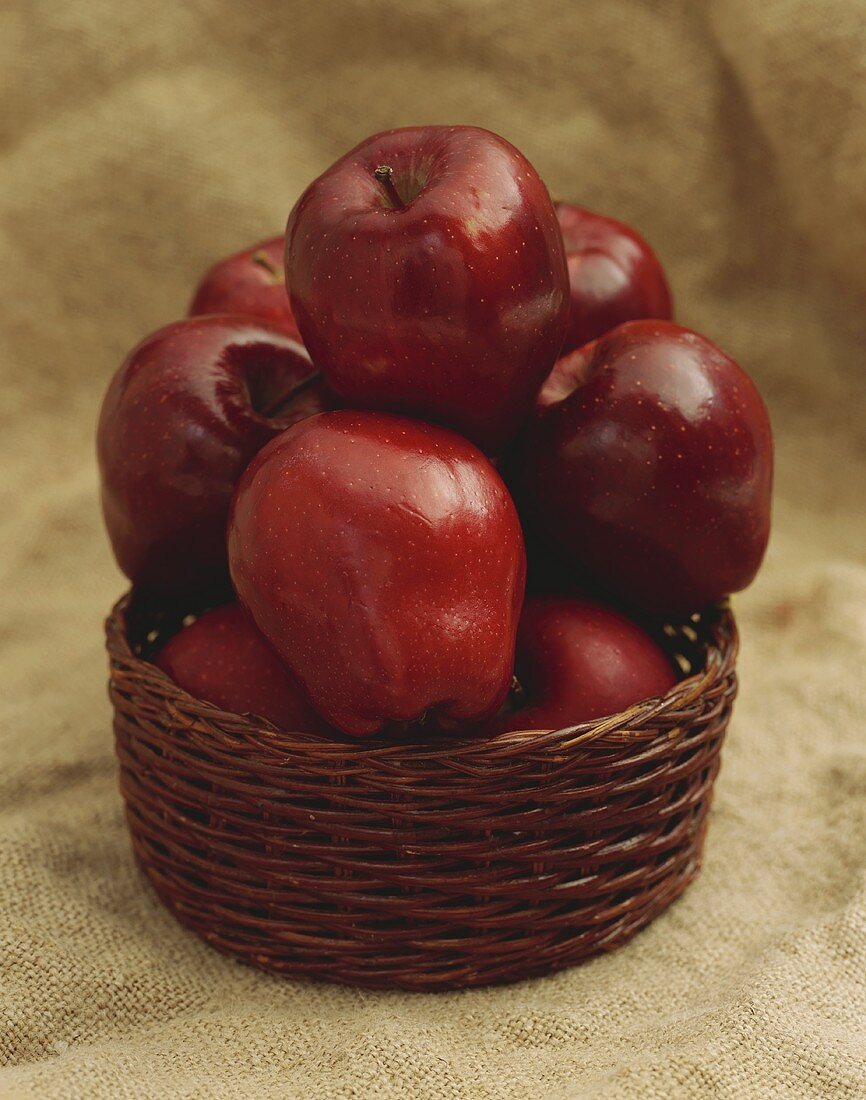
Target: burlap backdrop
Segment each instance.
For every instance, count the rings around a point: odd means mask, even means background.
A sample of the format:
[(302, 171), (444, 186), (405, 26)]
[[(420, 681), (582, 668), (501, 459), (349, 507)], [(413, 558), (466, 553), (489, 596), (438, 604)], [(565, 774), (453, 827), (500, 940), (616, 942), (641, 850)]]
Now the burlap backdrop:
[[(366, 2), (14, 0), (2, 13), (2, 360), (2, 767), (0, 771), (0, 1092), (8, 1096), (85, 1097), (784, 1097), (866, 1096), (866, 833), (863, 315), (866, 243), (866, 38), (862, 0), (719, 0), (705, 4), (478, 0), (370, 0)], [(744, 637), (742, 692), (726, 750), (703, 877), (665, 917), (620, 953), (552, 979), (458, 996), (382, 995), (274, 980), (227, 961), (175, 926), (133, 867), (116, 789), (100, 621), (122, 586), (100, 530), (91, 434), (102, 389), (126, 349), (144, 333), (182, 314), (197, 273), (221, 254), (279, 229), (299, 189), (348, 146), (379, 128), (422, 121), (474, 122), (504, 133), (530, 156), (554, 192), (635, 222), (657, 247), (673, 279), (680, 319), (718, 340), (752, 371), (770, 403), (779, 442), (775, 537), (761, 581), (736, 603)]]

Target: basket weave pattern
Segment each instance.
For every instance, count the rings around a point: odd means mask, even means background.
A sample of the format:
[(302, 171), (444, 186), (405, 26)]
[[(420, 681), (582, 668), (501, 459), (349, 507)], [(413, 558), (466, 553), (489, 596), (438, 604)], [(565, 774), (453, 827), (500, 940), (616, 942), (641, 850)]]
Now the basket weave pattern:
[(219, 950), (269, 971), (366, 986), (424, 991), (498, 983), (552, 972), (625, 942), (669, 905), (697, 875), (719, 754), (736, 689), (736, 630), (730, 611), (722, 608), (677, 628), (666, 627), (665, 645), (695, 670), (661, 701), (640, 704), (613, 718), (561, 731), (510, 733), (477, 740), (345, 741), (275, 730), (263, 720), (229, 714), (191, 697), (144, 658), (178, 627), (182, 615), (142, 606), (125, 596), (106, 622), (121, 787), (136, 857), (161, 899), (179, 920)]

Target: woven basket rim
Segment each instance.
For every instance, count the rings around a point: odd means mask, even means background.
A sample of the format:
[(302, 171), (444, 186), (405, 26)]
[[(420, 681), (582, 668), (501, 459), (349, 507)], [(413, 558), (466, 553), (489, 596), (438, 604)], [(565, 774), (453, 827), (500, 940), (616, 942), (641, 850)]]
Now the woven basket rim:
[[(660, 736), (651, 720), (664, 716), (669, 720), (693, 705), (711, 685), (729, 674), (735, 666), (739, 643), (735, 620), (727, 600), (692, 618), (691, 622), (707, 617), (700, 629), (707, 634), (704, 667), (678, 681), (664, 696), (646, 699), (617, 714), (556, 730), (520, 730), (470, 736), (451, 735), (437, 731), (433, 737), (400, 736), (356, 738), (346, 735), (283, 730), (260, 716), (230, 712), (189, 694), (153, 663), (136, 653), (130, 644), (128, 617), (135, 593), (132, 588), (116, 601), (104, 625), (111, 659), (133, 667), (159, 685), (160, 693), (184, 711), (197, 710), (213, 716), (221, 725), (223, 738), (236, 738), (236, 747), (253, 742), (284, 757), (286, 753), (305, 752), (345, 755), (348, 748), (357, 758), (403, 756), (408, 749), (422, 759), (442, 759), (470, 751), (476, 756), (481, 745), (488, 759), (520, 753), (567, 751), (583, 746), (620, 748)], [(673, 739), (679, 728), (675, 722), (665, 737)]]

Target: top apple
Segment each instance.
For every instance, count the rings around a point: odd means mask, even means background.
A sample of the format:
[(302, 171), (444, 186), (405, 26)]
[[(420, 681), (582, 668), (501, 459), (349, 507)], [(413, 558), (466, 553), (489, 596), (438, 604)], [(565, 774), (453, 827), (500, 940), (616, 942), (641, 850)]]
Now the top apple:
[(517, 433), (562, 346), (568, 321), (569, 285), (564, 248), (556, 213), (543, 181), (522, 154), (504, 139), (479, 128), (430, 126), (393, 130), (371, 137), (340, 159), (305, 190), (290, 215), (286, 235), (286, 273), (292, 309), (305, 344), (333, 390), (349, 404), (419, 416), (458, 429), (489, 453), (496, 453)]

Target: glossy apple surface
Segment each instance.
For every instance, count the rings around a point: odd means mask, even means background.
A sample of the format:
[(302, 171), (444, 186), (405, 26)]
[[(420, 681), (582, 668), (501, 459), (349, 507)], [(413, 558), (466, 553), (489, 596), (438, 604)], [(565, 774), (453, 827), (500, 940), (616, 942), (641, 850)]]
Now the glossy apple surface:
[(556, 209), (566, 250), (570, 289), (570, 308), (567, 334), (562, 350), (563, 354), (603, 335), (625, 321), (649, 318), (671, 319), (672, 315), (671, 294), (662, 266), (647, 242), (628, 225), (569, 203), (557, 202)]
[(617, 611), (587, 599), (550, 596), (527, 599), (522, 612), (517, 638), (516, 673), (524, 694), (524, 705), (501, 721), (500, 728), (508, 730), (560, 729), (618, 713), (643, 700), (663, 695), (678, 681), (674, 668), (664, 652), (644, 629)]
[(291, 307), (286, 286), (284, 261), (285, 239), (280, 235), (233, 254), (221, 260), (206, 272), (196, 290), (188, 311), (189, 316), (220, 313), (242, 314), (279, 327), (299, 341), (300, 335)]
[(577, 355), (562, 359), (543, 389), (533, 421), (510, 461), (510, 479), (527, 525), (566, 563), (580, 583), (592, 578), (631, 606), (657, 614), (689, 614), (749, 585), (760, 566), (769, 536), (773, 461), (772, 435), (767, 411), (753, 382), (733, 360), (706, 338), (670, 322), (638, 321), (624, 324)]
[(211, 609), (170, 639), (154, 658), (154, 663), (189, 694), (232, 713), (260, 715), (282, 729), (297, 732), (324, 732), (327, 726), (315, 713), (283, 664), (237, 603)]
[(229, 503), (236, 481), (256, 451), (287, 426), (325, 407), (328, 399), (302, 345), (278, 329), (243, 317), (210, 315), (176, 322), (150, 335), (133, 350), (111, 380), (102, 408), (96, 437), (105, 521), (119, 567), (136, 585), (173, 592), (205, 588), (227, 577), (225, 530)]
[(450, 723), (480, 721), (496, 713), (506, 696), (512, 676), (514, 644), (525, 579), (524, 541), (515, 508), (501, 478), (480, 451), (462, 437), (439, 427), (386, 414), (342, 410), (310, 418), (287, 431), (260, 452), (239, 481), (229, 524), (229, 557), (234, 588), (257, 625), (301, 683), (315, 707), (328, 721), (354, 736), (372, 735), (391, 722), (409, 722), (424, 715)]
[(414, 415), (453, 427), (493, 454), (517, 431), (561, 348), (567, 323), (568, 279), (560, 230), (548, 191), (531, 165), (512, 145), (492, 133), (471, 127), (430, 126), (395, 130), (376, 135), (354, 148), (308, 187), (292, 211), (287, 228), (286, 268), (293, 309), (305, 344), (333, 390), (350, 404)]

